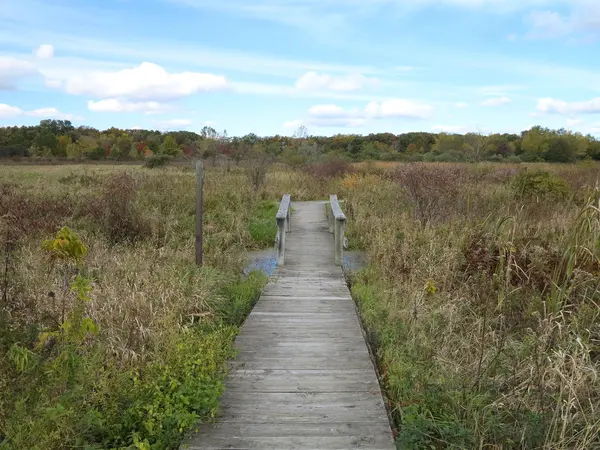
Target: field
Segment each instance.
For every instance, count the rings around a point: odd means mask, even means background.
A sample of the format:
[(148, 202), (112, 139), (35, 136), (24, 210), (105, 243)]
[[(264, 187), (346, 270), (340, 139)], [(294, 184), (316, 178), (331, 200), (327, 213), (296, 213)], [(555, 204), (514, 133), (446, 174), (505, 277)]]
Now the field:
[(596, 165), (413, 164), (357, 165), (331, 163), (302, 170), (271, 166), (265, 181), (254, 188), (245, 167), (209, 168), (205, 188), (205, 267), (194, 265), (194, 172), (187, 167), (152, 169), (128, 166), (5, 166), (0, 169), (1, 266), (0, 289), (0, 448), (175, 449), (184, 432), (216, 415), (226, 360), (232, 356), (232, 340), (267, 279), (258, 273), (241, 277), (246, 251), (271, 246), (275, 235), (273, 204), (286, 192), (295, 200), (318, 199), (335, 192), (344, 201), (350, 246), (368, 252), (370, 265), (349, 280), (379, 366), (401, 448), (584, 449), (600, 447), (600, 324), (599, 319), (600, 193), (595, 189), (600, 170)]

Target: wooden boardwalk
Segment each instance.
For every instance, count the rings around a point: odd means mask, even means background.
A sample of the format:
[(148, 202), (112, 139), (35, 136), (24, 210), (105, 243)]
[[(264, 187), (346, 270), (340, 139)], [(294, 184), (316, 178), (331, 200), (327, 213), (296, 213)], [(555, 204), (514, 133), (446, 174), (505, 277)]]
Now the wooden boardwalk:
[(362, 333), (360, 324), (340, 267), (334, 265), (333, 237), (328, 231), (324, 202), (293, 202), (292, 231), (287, 235), (285, 265), (278, 267), (254, 309), (247, 319), (236, 341), (239, 356), (232, 364), (225, 392), (221, 399), (221, 414), (215, 425), (205, 425), (181, 447), (195, 449), (394, 449), (394, 445), (390, 426), (375, 371)]

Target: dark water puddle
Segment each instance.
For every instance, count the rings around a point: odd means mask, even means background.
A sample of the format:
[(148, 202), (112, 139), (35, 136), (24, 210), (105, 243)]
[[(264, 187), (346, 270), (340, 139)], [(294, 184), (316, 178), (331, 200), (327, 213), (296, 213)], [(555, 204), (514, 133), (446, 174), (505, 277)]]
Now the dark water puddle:
[[(276, 269), (277, 261), (277, 252), (273, 249), (269, 249), (267, 250), (249, 252), (248, 256), (248, 260), (243, 272), (246, 275), (253, 271), (260, 271), (270, 277)], [(346, 275), (355, 273), (367, 266), (368, 262), (366, 252), (358, 251), (345, 251), (343, 258), (343, 268)]]
[(343, 268), (346, 273), (355, 273), (366, 267), (368, 265), (368, 261), (366, 252), (362, 251), (345, 251), (343, 257)]
[(277, 253), (273, 248), (268, 250), (249, 252), (247, 264), (243, 271), (246, 275), (253, 271), (260, 271), (270, 277), (273, 273), (276, 267), (277, 261)]

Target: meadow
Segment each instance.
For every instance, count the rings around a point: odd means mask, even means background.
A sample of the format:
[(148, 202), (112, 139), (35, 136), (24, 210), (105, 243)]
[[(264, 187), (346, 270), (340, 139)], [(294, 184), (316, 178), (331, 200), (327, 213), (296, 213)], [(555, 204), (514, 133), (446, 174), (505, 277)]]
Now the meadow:
[(574, 165), (535, 165), (426, 163), (352, 165), (336, 162), (293, 169), (272, 165), (262, 183), (254, 183), (246, 167), (210, 167), (205, 183), (205, 266), (194, 265), (194, 173), (191, 167), (148, 168), (125, 166), (5, 166), (0, 168), (1, 271), (0, 284), (0, 449), (108, 448), (121, 449), (175, 449), (185, 432), (215, 416), (234, 337), (267, 279), (259, 273), (241, 276), (247, 251), (269, 247), (275, 238), (274, 203), (286, 192), (295, 200), (321, 199), (334, 192), (344, 201), (350, 247), (368, 252), (369, 265), (348, 280), (377, 359), (400, 448), (571, 449), (600, 448), (600, 325), (599, 318), (600, 194), (597, 189), (600, 168), (591, 162)]

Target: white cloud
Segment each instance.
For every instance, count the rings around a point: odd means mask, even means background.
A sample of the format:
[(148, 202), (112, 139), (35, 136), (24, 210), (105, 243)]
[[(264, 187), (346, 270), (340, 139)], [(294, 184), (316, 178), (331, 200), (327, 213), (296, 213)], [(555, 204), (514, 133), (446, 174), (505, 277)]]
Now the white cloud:
[(348, 110), (336, 105), (331, 104), (329, 105), (317, 105), (309, 108), (309, 114), (311, 117), (328, 118), (353, 118), (360, 117), (364, 114), (357, 108), (355, 108)]
[(372, 102), (367, 105), (365, 109), (368, 116), (374, 118), (399, 118), (422, 119), (429, 118), (433, 112), (433, 107), (427, 104), (415, 102), (410, 100), (396, 98), (383, 101), (384, 102)]
[(357, 127), (365, 125), (370, 120), (391, 118), (424, 119), (430, 117), (433, 111), (433, 107), (426, 104), (404, 99), (390, 99), (380, 102), (371, 102), (361, 109), (356, 107), (348, 109), (342, 107), (334, 104), (316, 105), (308, 109), (308, 118), (303, 121), (297, 120), (286, 122), (287, 127), (296, 127), (303, 123), (307, 125), (321, 127)]
[(468, 129), (468, 128), (464, 126), (448, 125), (435, 125), (430, 128), (434, 131), (450, 133), (463, 133), (469, 130)]
[(566, 122), (567, 126), (571, 127), (579, 125), (583, 123), (583, 122), (581, 119), (577, 118), (570, 118), (566, 120)]
[(227, 87), (227, 82), (224, 77), (205, 73), (192, 72), (170, 73), (160, 66), (149, 62), (145, 62), (136, 67), (113, 72), (102, 72), (89, 74), (85, 76), (73, 76), (65, 81), (64, 88), (68, 93), (80, 95), (90, 95), (102, 98), (116, 98), (120, 97), (135, 101), (154, 100), (173, 100), (201, 92), (223, 89)]
[(462, 109), (467, 108), (469, 106), (468, 103), (464, 102), (456, 102), (454, 105), (455, 108)]
[(597, 38), (600, 33), (600, 3), (595, 0), (571, 0), (570, 5), (571, 7), (563, 13), (551, 10), (535, 10), (528, 15), (527, 20), (531, 27), (528, 37), (533, 38), (558, 38), (570, 36), (575, 36), (577, 41), (581, 39), (586, 40)]
[(56, 108), (49, 107), (47, 108), (41, 108), (29, 111), (26, 111), (18, 107), (11, 106), (7, 104), (0, 104), (0, 118), (12, 118), (20, 116), (24, 116), (44, 118), (51, 118), (69, 120), (81, 120), (82, 118), (69, 114), (63, 113)]
[(572, 24), (569, 23), (570, 19), (559, 14), (553, 11), (533, 11), (529, 16), (528, 20), (532, 28), (529, 34), (529, 37), (538, 38), (543, 38), (558, 37), (568, 35), (571, 31)]
[(341, 92), (347, 92), (360, 90), (364, 88), (378, 85), (379, 80), (375, 78), (370, 78), (360, 74), (353, 74), (337, 76), (333, 76), (328, 74), (321, 74), (314, 71), (309, 71), (298, 79), (295, 84), (296, 89), (304, 91), (308, 91), (329, 90)]
[(15, 107), (5, 104), (0, 104), (0, 118), (11, 118), (24, 114), (24, 111), (19, 108)]
[(139, 112), (149, 114), (154, 114), (166, 112), (170, 109), (169, 105), (164, 104), (156, 101), (132, 101), (122, 98), (111, 98), (98, 101), (91, 100), (87, 102), (88, 109), (95, 112), (108, 112), (117, 113), (124, 112), (128, 113)]
[(160, 125), (164, 127), (184, 127), (188, 126), (192, 124), (192, 121), (188, 119), (167, 119), (169, 120), (164, 120), (160, 122)]
[(358, 127), (364, 125), (366, 122), (365, 112), (360, 110), (357, 108), (353, 108), (348, 110), (336, 105), (331, 104), (329, 105), (317, 105), (310, 108), (308, 112), (309, 115), (307, 121), (306, 121), (308, 125), (319, 127)]
[(17, 83), (20, 79), (37, 73), (37, 71), (31, 62), (10, 57), (4, 57), (0, 56), (0, 90), (7, 89), (14, 89)]
[(54, 57), (54, 47), (51, 45), (47, 44), (43, 44), (38, 47), (34, 52), (37, 57), (41, 59), (50, 59)]
[(482, 102), (481, 103), (482, 106), (486, 106), (493, 107), (505, 105), (512, 102), (512, 98), (505, 96), (501, 96), (503, 97), (497, 97), (488, 99)]
[(551, 98), (543, 98), (538, 101), (537, 110), (542, 113), (567, 115), (580, 114), (600, 114), (600, 98), (596, 98), (588, 101), (574, 102), (568, 102)]

